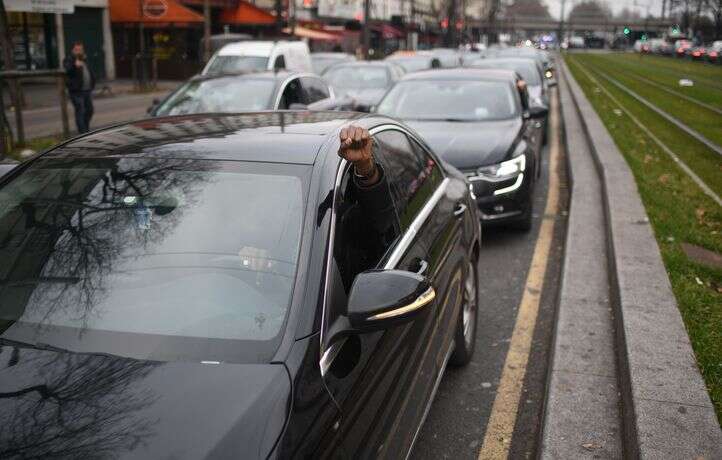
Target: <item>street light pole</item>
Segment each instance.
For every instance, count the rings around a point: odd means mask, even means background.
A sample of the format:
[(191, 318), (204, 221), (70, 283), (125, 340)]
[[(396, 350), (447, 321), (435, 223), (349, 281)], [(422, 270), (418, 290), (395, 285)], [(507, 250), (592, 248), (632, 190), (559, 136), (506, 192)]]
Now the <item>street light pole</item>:
[(208, 61), (210, 59), (211, 49), (210, 37), (211, 35), (211, 28), (210, 5), (210, 0), (204, 0), (203, 8), (204, 18), (204, 61)]
[(563, 39), (564, 29), (564, 24), (565, 8), (566, 0), (561, 0), (561, 9), (560, 14), (559, 31), (558, 44), (561, 48), (561, 43)]
[(363, 37), (363, 50), (364, 58), (368, 61), (370, 54), (370, 12), (371, 4), (370, 0), (364, 0), (364, 14)]

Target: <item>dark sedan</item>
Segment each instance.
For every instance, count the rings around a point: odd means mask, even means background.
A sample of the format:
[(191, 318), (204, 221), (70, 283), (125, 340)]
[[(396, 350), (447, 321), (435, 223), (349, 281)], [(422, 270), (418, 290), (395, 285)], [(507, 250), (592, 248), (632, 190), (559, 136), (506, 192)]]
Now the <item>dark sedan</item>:
[(406, 73), (403, 67), (395, 63), (386, 61), (377, 61), (375, 62), (356, 62), (336, 65), (328, 69), (323, 73), (323, 77), (334, 89), (336, 96), (340, 98), (349, 97), (355, 101), (358, 110), (367, 111), (378, 103), (388, 89)]
[[(68, 141), (16, 167), (0, 181), (0, 458), (244, 458), (404, 458), (411, 448), (448, 362), (460, 366), (470, 361), (476, 334), (477, 286), (480, 228), (468, 182), (459, 172), (440, 161), (414, 133), (390, 118), (337, 112), (264, 112), (233, 115), (192, 115), (149, 119), (106, 129)], [(386, 179), (369, 188), (358, 188), (354, 170), (338, 156), (340, 130), (351, 123), (369, 130), (375, 140), (375, 157)], [(369, 198), (384, 211), (370, 212)]]
[(150, 116), (182, 115), (200, 113), (235, 113), (249, 111), (289, 109), (293, 104), (304, 105), (310, 104), (333, 96), (333, 91), (325, 81), (316, 75), (305, 73), (281, 71), (268, 72), (216, 75), (194, 77), (174, 91), (162, 101), (158, 102), (148, 110)]
[(466, 174), (473, 185), (482, 220), (486, 223), (505, 223), (527, 231), (531, 227), (534, 186), (540, 170), (539, 138), (541, 131), (534, 117), (546, 115), (546, 108), (529, 106), (526, 89), (517, 73), (507, 70), (456, 69), (421, 72), (408, 75), (392, 88), (378, 106), (378, 113), (401, 119), (416, 130), (440, 156)]
[[(473, 62), (469, 67), (485, 69), (505, 69), (512, 70), (519, 74), (524, 80), (527, 86), (530, 107), (542, 109), (537, 113), (547, 113), (549, 105), (549, 86), (543, 74), (543, 68), (539, 62), (531, 58), (518, 57), (520, 58), (501, 58), (481, 59)], [(540, 140), (545, 144), (548, 125), (546, 115), (538, 119), (542, 126), (541, 127), (543, 134)]]

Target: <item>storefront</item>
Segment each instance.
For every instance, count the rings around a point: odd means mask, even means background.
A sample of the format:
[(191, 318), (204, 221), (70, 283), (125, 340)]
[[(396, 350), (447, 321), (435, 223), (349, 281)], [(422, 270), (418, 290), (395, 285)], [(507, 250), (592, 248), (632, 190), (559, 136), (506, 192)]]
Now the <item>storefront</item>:
[(116, 64), (118, 76), (124, 78), (134, 78), (140, 65), (155, 66), (158, 79), (186, 79), (199, 71), (201, 64), (200, 45), (203, 34), (204, 16), (173, 0), (110, 0), (110, 15), (112, 24), (114, 45), (116, 52)]
[(58, 68), (66, 54), (74, 42), (80, 41), (84, 43), (89, 65), (99, 79), (114, 78), (113, 51), (108, 14), (107, 0), (45, 0), (41, 1), (27, 0), (4, 0), (8, 18), (8, 25), (12, 39), (16, 69), (24, 70)]

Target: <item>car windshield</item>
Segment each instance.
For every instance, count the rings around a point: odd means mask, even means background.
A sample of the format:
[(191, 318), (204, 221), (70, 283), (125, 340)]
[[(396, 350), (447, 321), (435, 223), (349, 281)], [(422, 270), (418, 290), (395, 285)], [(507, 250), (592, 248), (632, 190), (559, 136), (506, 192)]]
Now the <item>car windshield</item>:
[(340, 66), (329, 69), (323, 76), (333, 87), (343, 90), (368, 89), (381, 89), (386, 88), (389, 84), (389, 79), (387, 70), (383, 67), (356, 65), (350, 66)]
[(304, 209), (310, 166), (176, 159), (164, 159), (113, 158), (40, 160), (0, 190), (0, 338), (80, 352), (103, 353), (134, 358), (173, 361), (268, 362), (279, 344), (291, 300), (299, 254)]
[(269, 57), (259, 56), (250, 56), (216, 55), (211, 61), (208, 66), (204, 71), (205, 74), (213, 74), (236, 73), (247, 71), (252, 71), (267, 70)]
[(395, 85), (379, 105), (378, 112), (382, 114), (408, 120), (480, 121), (506, 119), (513, 117), (516, 113), (516, 101), (510, 84), (505, 82), (462, 80), (412, 80), (401, 82)]
[(333, 65), (346, 61), (346, 57), (335, 57), (337, 56), (329, 57), (321, 57), (312, 55), (312, 66), (315, 73), (320, 75), (328, 68)]
[(403, 58), (393, 58), (392, 60), (403, 67), (407, 73), (430, 69), (431, 67), (429, 59), (424, 57), (405, 57)]
[(272, 98), (276, 84), (274, 80), (270, 79), (235, 77), (224, 77), (205, 80), (190, 81), (175, 92), (159, 106), (155, 113), (156, 116), (163, 116), (199, 113), (216, 113), (220, 112), (231, 113), (250, 111), (268, 110), (272, 108)]
[(518, 73), (525, 81), (529, 86), (537, 86), (542, 84), (538, 69), (533, 61), (521, 62), (513, 62), (501, 60), (486, 60), (482, 59), (473, 63), (473, 67), (477, 68), (496, 69), (503, 69), (512, 70)]

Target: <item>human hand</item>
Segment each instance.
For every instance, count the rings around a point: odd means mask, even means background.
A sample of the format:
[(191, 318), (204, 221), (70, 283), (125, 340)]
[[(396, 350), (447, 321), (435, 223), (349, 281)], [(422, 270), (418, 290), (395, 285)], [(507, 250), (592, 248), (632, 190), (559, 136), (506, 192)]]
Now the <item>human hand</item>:
[(340, 156), (353, 164), (357, 173), (363, 176), (370, 176), (374, 171), (375, 165), (372, 153), (373, 139), (367, 129), (357, 126), (352, 125), (342, 129), (340, 133), (340, 145), (338, 153)]

